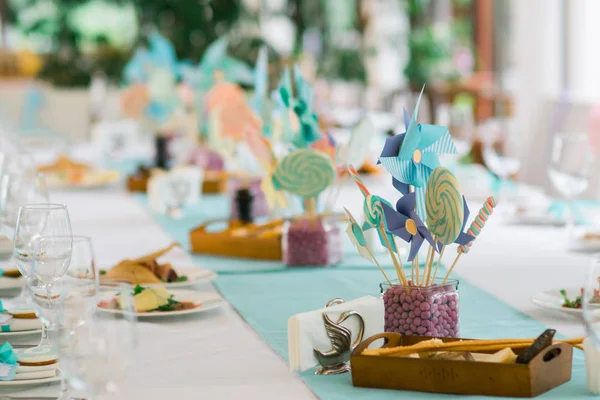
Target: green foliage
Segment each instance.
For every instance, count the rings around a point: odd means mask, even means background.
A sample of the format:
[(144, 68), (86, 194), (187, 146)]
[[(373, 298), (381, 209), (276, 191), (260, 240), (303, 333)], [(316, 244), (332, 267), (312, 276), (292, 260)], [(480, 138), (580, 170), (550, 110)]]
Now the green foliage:
[(404, 70), (404, 74), (412, 87), (420, 87), (424, 84), (430, 81), (433, 72), (437, 63), (445, 58), (446, 52), (444, 46), (439, 43), (430, 27), (423, 28), (412, 28), (409, 37), (409, 50), (410, 58)]
[(332, 49), (325, 55), (319, 72), (327, 78), (332, 79), (339, 79), (345, 81), (357, 81), (362, 83), (366, 82), (366, 72), (361, 52), (357, 49), (335, 48)]

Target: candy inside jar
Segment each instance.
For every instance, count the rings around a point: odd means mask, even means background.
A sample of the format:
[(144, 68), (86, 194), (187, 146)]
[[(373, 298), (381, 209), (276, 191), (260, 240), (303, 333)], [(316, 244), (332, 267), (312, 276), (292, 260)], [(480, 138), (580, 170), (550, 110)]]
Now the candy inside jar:
[(282, 241), (283, 249), (283, 260), (286, 266), (325, 266), (334, 265), (342, 261), (343, 257), (341, 231), (335, 222), (319, 216), (306, 216), (288, 221), (284, 224)]
[(410, 284), (408, 286), (395, 282), (390, 283), (386, 282), (380, 284), (385, 310), (385, 318), (384, 331), (389, 332), (394, 332), (409, 336), (414, 335), (441, 337), (459, 337), (459, 296), (457, 280), (448, 280), (442, 284), (443, 279), (436, 279), (433, 285), (426, 287), (417, 286)]

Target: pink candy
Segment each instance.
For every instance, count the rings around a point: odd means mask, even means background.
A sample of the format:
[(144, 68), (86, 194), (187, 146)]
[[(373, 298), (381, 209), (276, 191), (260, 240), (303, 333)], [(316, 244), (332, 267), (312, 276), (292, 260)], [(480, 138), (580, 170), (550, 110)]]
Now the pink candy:
[(283, 242), (283, 260), (286, 265), (291, 266), (325, 266), (334, 265), (342, 261), (343, 257), (342, 248), (342, 237), (340, 229), (334, 225), (331, 230), (326, 230), (321, 221), (313, 219), (300, 219), (291, 221), (289, 228), (284, 235)]
[(446, 285), (439, 287), (428, 288), (416, 287), (410, 287), (409, 294), (406, 294), (406, 287), (400, 286), (388, 287), (383, 296), (385, 311), (385, 323), (384, 327), (386, 332), (395, 332), (405, 335), (422, 335), (440, 337), (458, 337), (459, 331), (458, 293), (453, 285)]

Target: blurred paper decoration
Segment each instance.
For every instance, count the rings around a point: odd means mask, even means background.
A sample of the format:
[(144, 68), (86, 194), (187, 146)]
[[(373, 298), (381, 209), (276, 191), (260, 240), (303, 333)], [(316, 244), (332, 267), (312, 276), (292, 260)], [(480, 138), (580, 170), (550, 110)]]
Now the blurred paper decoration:
[(233, 83), (225, 81), (222, 78), (218, 77), (218, 81), (207, 93), (204, 99), (204, 104), (208, 113), (210, 113), (219, 106), (229, 103), (245, 103), (246, 101), (244, 91), (237, 85)]
[(217, 71), (221, 73), (225, 81), (252, 86), (254, 79), (253, 70), (243, 62), (227, 55), (228, 40), (224, 38), (220, 38), (211, 44), (206, 50), (202, 59), (197, 66), (182, 66), (182, 72), (184, 80), (194, 88), (205, 91), (210, 89), (216, 82), (216, 77)]
[(278, 161), (268, 140), (265, 138), (255, 130), (246, 130), (246, 141), (251, 151), (266, 173), (261, 182), (261, 188), (266, 198), (270, 208), (286, 208), (288, 204), (285, 195), (274, 187), (273, 176)]
[(148, 88), (145, 84), (137, 83), (138, 84), (133, 84), (126, 88), (122, 91), (119, 98), (122, 112), (127, 117), (135, 119), (139, 118), (143, 113), (145, 108), (149, 105), (150, 97)]
[(24, 103), (21, 111), (20, 122), (20, 128), (25, 131), (32, 131), (40, 128), (39, 114), (40, 114), (44, 101), (41, 89), (36, 85), (30, 85), (26, 91)]
[(262, 114), (263, 105), (268, 99), (268, 52), (266, 47), (262, 46), (259, 51), (256, 65), (254, 71), (254, 92), (252, 100), (252, 108), (258, 115)]
[(358, 222), (346, 208), (343, 208), (349, 219), (349, 223), (346, 232), (350, 240), (353, 245), (358, 251), (359, 255), (366, 260), (372, 262), (373, 260), (372, 254), (367, 247), (367, 243), (362, 229)]
[(261, 125), (261, 121), (254, 113), (250, 107), (244, 102), (234, 102), (232, 103), (225, 103), (214, 109), (213, 113), (215, 113), (219, 121), (219, 133), (222, 137), (231, 138), (236, 142), (244, 140), (246, 131), (249, 130), (260, 131)]
[(180, 77), (180, 64), (178, 60), (173, 46), (169, 40), (155, 30), (149, 35), (149, 48), (138, 48), (124, 69), (124, 76), (126, 81), (132, 83), (147, 82), (150, 74), (153, 70), (158, 68), (167, 70), (174, 78)]
[(345, 148), (342, 153), (342, 159), (346, 165), (351, 165), (362, 166), (365, 162), (369, 154), (371, 140), (375, 132), (375, 127), (370, 118), (364, 117), (352, 131), (350, 139), (347, 146)]
[(338, 147), (332, 135), (326, 132), (322, 137), (322, 138), (317, 141), (312, 143), (311, 148), (318, 150), (326, 154), (331, 158), (334, 163), (337, 161), (337, 151)]
[(273, 175), (273, 181), (274, 185), (277, 189), (284, 190), (304, 198), (315, 198), (329, 186), (335, 178), (335, 169), (330, 158), (324, 154), (316, 150), (310, 149), (297, 149), (280, 160)]
[(433, 246), (435, 242), (431, 234), (423, 222), (419, 217), (415, 211), (416, 199), (415, 193), (408, 193), (399, 199), (396, 205), (396, 209), (384, 203), (382, 205), (387, 226), (388, 231), (394, 235), (399, 237), (406, 242), (410, 244), (410, 249), (407, 261), (412, 261), (418, 253), (425, 239)]
[[(417, 207), (417, 213), (422, 220), (426, 219), (425, 196), (425, 187), (433, 170), (440, 166), (439, 154), (453, 154), (457, 152), (447, 128), (441, 126), (417, 123), (418, 109), (423, 91), (422, 90), (407, 128), (406, 133), (400, 137), (395, 137), (387, 139), (381, 156), (379, 160), (400, 185), (393, 185), (402, 192), (406, 193), (408, 188), (404, 185), (410, 185), (415, 187)], [(394, 153), (398, 147), (398, 154)]]
[(279, 93), (283, 107), (290, 111), (283, 113), (283, 118), (284, 140), (290, 140), (293, 145), (299, 148), (303, 148), (307, 147), (312, 143), (320, 139), (321, 135), (316, 114), (313, 111), (313, 104), (314, 90), (304, 79), (301, 74), (299, 67), (295, 64), (294, 69), (294, 80), (297, 94), (294, 97), (289, 69), (285, 69), (279, 87)]
[(170, 73), (167, 69), (161, 68), (156, 68), (149, 74), (148, 85), (149, 95), (152, 101), (162, 103), (164, 104), (176, 102), (178, 101), (178, 96), (175, 76)]

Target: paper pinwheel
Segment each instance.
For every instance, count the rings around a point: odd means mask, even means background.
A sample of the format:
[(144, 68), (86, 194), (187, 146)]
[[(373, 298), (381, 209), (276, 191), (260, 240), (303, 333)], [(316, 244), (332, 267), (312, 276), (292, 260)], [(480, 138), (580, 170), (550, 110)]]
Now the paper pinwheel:
[(297, 97), (293, 95), (289, 69), (285, 69), (279, 86), (279, 91), (284, 110), (283, 114), (284, 128), (284, 138), (291, 140), (292, 144), (299, 148), (307, 147), (312, 143), (321, 138), (317, 117), (313, 110), (313, 101), (314, 93), (313, 89), (304, 79), (297, 64), (294, 68), (294, 80), (297, 92)]
[(126, 82), (144, 82), (148, 81), (151, 71), (155, 69), (163, 69), (167, 71), (175, 77), (179, 77), (181, 70), (181, 64), (178, 60), (173, 46), (170, 41), (159, 33), (155, 31), (149, 35), (149, 48), (138, 48), (131, 59), (125, 67), (124, 72)]
[(408, 122), (405, 135), (388, 139), (379, 160), (395, 179), (403, 184), (414, 186), (416, 194), (417, 212), (422, 221), (426, 219), (425, 200), (425, 188), (432, 171), (440, 165), (439, 154), (456, 154), (456, 149), (447, 128), (441, 126), (417, 123), (418, 110), (423, 90), (419, 97), (412, 116)]
[(386, 231), (399, 237), (406, 242), (411, 244), (408, 261), (413, 261), (425, 239), (433, 246), (434, 240), (428, 229), (415, 211), (415, 203), (416, 197), (415, 193), (408, 193), (399, 199), (395, 209), (388, 204), (382, 203), (386, 225)]
[(252, 69), (243, 62), (227, 55), (228, 40), (221, 38), (211, 44), (206, 50), (201, 60), (197, 66), (186, 66), (182, 67), (183, 79), (195, 89), (208, 90), (215, 84), (217, 71), (222, 73), (224, 80), (231, 82), (243, 84), (252, 85), (253, 81), (253, 74)]
[(460, 235), (458, 237), (455, 241), (456, 244), (464, 246), (471, 242), (475, 239), (475, 237), (465, 232), (464, 232), (466, 224), (468, 220), (470, 213), (466, 200), (463, 195), (463, 201), (464, 213), (463, 222)]
[(347, 229), (346, 227), (346, 232), (352, 244), (357, 249), (360, 256), (365, 259), (372, 262), (373, 260), (371, 254), (367, 248), (367, 243), (362, 229), (358, 222), (346, 208), (344, 209), (349, 219), (349, 223)]

